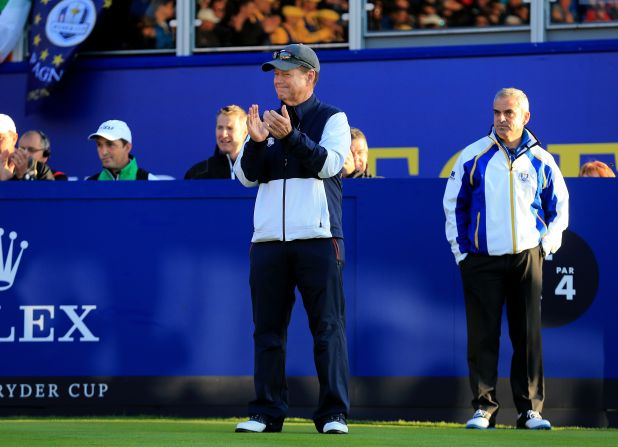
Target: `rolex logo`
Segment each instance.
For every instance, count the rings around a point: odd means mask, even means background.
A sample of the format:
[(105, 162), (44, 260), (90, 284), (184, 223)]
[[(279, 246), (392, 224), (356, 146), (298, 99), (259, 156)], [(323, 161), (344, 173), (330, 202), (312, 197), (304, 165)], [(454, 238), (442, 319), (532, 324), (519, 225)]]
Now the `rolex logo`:
[(3, 243), (4, 229), (0, 227), (0, 291), (7, 290), (12, 287), (21, 259), (23, 252), (28, 246), (28, 242), (24, 240), (20, 244), (20, 250), (14, 263), (13, 257), (14, 243), (17, 237), (17, 233), (13, 231), (9, 233), (10, 243), (5, 257), (4, 247)]

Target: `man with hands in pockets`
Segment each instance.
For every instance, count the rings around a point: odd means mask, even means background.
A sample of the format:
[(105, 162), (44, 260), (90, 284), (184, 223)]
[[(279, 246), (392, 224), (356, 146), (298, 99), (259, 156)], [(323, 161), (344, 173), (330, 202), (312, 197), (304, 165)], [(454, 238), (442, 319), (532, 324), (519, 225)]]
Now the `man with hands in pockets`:
[(524, 92), (514, 88), (504, 88), (496, 93), (493, 104), (493, 126), (488, 135), (468, 146), (462, 151), (447, 182), (443, 202), (446, 219), (446, 234), (462, 276), (467, 322), (467, 353), (474, 412), (466, 427), (476, 429), (494, 428), (500, 406), (496, 393), (502, 312), (505, 305), (513, 350), (510, 379), (513, 398), (518, 414), (516, 428), (539, 430), (552, 428), (550, 422), (541, 416), (545, 395), (541, 335), (541, 302), (543, 257), (560, 249), (563, 232), (568, 224), (568, 192), (561, 172), (555, 161), (526, 126), (530, 119), (529, 101)]
[(256, 396), (249, 404), (249, 420), (236, 425), (236, 432), (280, 432), (288, 410), (288, 390), (285, 373), (287, 330), (297, 287), (302, 297), (314, 343), (314, 359), (320, 387), (318, 407), (313, 417), (318, 432), (332, 434), (347, 433), (349, 367), (345, 329), (345, 306), (342, 277), (345, 256), (342, 228), (342, 188), (340, 172), (350, 147), (350, 129), (345, 113), (320, 101), (313, 93), (320, 71), (320, 63), (314, 51), (303, 44), (292, 44), (273, 54), (273, 60), (262, 65), (262, 71), (274, 71), (274, 85), (282, 109), (265, 111), (261, 120), (257, 104), (250, 107), (247, 120), (249, 136), (234, 166), (235, 175), (247, 187), (259, 186), (254, 212), (254, 230), (250, 255), (250, 281), (254, 328), (254, 381)]

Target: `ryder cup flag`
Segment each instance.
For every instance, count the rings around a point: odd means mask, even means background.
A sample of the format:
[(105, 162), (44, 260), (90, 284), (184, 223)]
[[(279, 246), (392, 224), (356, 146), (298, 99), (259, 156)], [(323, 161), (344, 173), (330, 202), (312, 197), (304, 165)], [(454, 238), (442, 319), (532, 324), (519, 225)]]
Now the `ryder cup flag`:
[(96, 23), (97, 15), (102, 8), (109, 8), (113, 0), (37, 0), (34, 5), (29, 39), (31, 55), (29, 61), (29, 69), (26, 111), (30, 112), (36, 110), (43, 100), (50, 95), (53, 88), (63, 78), (66, 69), (75, 51), (86, 39), (92, 31)]
[(30, 10), (31, 4), (31, 0), (0, 0), (0, 63), (3, 62), (15, 47), (22, 34), (27, 17)]

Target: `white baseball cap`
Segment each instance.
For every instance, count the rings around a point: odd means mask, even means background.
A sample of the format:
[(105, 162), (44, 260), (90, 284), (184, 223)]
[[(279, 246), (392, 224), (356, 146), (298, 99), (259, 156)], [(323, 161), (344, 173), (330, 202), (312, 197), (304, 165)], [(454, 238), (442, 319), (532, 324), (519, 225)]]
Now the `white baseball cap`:
[(132, 137), (131, 132), (128, 126), (124, 121), (118, 120), (109, 120), (102, 123), (99, 127), (97, 131), (89, 136), (88, 139), (93, 139), (98, 136), (102, 137), (108, 140), (113, 141), (121, 139), (125, 140), (129, 143), (132, 143)]
[(11, 132), (16, 133), (16, 127), (14, 122), (11, 117), (5, 114), (0, 114), (0, 133), (2, 133)]

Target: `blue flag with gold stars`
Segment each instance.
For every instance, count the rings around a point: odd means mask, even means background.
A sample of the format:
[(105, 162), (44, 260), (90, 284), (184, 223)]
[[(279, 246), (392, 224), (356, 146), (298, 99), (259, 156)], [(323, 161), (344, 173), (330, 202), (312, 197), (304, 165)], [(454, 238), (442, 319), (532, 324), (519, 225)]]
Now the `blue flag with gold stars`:
[(28, 85), (26, 109), (27, 113), (37, 110), (41, 103), (50, 95), (54, 86), (61, 81), (76, 49), (85, 41), (95, 27), (98, 15), (102, 8), (109, 8), (113, 0), (40, 0), (33, 3), (31, 28), (29, 37), (30, 51)]

